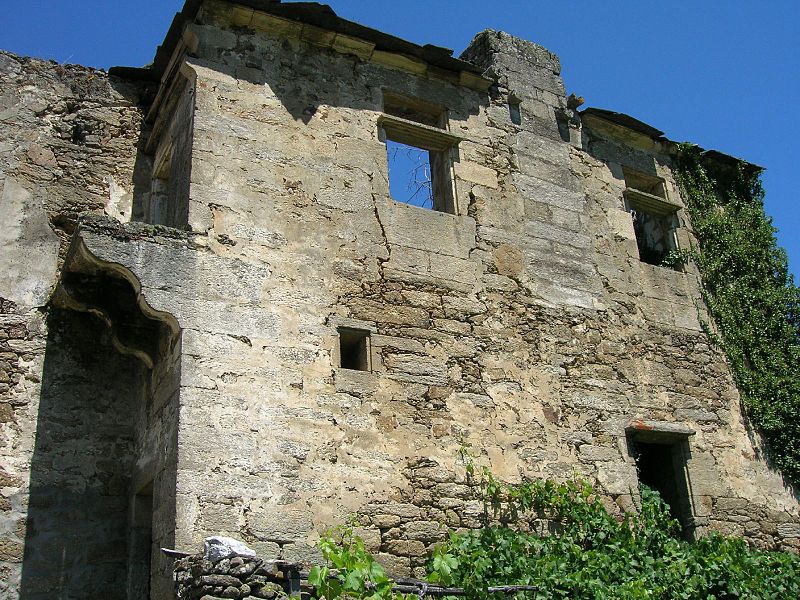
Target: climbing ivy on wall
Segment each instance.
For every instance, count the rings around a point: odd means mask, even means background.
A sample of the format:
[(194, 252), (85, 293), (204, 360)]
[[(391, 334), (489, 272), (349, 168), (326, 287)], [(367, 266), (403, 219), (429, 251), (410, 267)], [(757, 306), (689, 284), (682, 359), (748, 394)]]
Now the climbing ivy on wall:
[(713, 318), (716, 332), (714, 338), (727, 354), (749, 418), (765, 438), (769, 460), (794, 484), (800, 484), (800, 334), (800, 290), (794, 285), (784, 250), (777, 246), (774, 228), (763, 210), (763, 192), (759, 170), (743, 163), (736, 166), (721, 165), (705, 159), (699, 147), (686, 144), (679, 146), (677, 158), (677, 174), (698, 244), (690, 253), (701, 274), (705, 301)]

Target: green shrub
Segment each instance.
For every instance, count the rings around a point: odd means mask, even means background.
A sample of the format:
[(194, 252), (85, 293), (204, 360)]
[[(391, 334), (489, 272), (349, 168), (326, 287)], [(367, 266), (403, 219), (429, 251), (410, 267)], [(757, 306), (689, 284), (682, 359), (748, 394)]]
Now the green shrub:
[[(516, 485), (503, 484), (485, 470), (480, 482), (486, 511), (487, 525), (480, 529), (450, 534), (448, 540), (437, 547), (428, 560), (428, 582), (442, 586), (464, 588), (470, 600), (510, 596), (488, 593), (489, 586), (534, 585), (537, 591), (519, 591), (510, 597), (532, 599), (612, 600), (718, 600), (739, 598), (751, 600), (800, 598), (800, 558), (796, 554), (752, 550), (741, 538), (712, 535), (693, 544), (677, 538), (679, 527), (656, 492), (642, 488), (640, 512), (617, 518), (610, 514), (588, 483), (539, 481)], [(392, 583), (350, 530), (322, 539), (321, 546), (330, 567), (315, 567), (308, 579), (327, 600), (339, 598), (368, 598), (376, 600), (416, 597), (392, 593)], [(532, 523), (546, 524), (548, 531), (539, 533), (536, 528), (516, 526)]]
[(384, 570), (365, 549), (364, 542), (348, 527), (340, 527), (321, 538), (319, 545), (324, 558), (329, 564), (325, 566), (315, 566), (309, 571), (308, 582), (315, 587), (318, 597), (333, 600), (339, 598), (373, 600), (390, 600), (394, 598), (401, 600), (407, 596), (392, 593), (393, 581), (387, 577)]
[(690, 543), (677, 538), (678, 526), (656, 492), (643, 487), (641, 511), (637, 514), (627, 514), (620, 520), (610, 515), (588, 484), (544, 481), (512, 486), (500, 484), (489, 475), (484, 481), (488, 504), (499, 521), (531, 513), (551, 524), (554, 533), (546, 535), (521, 531), (514, 527), (494, 525), (462, 533), (452, 533), (446, 543), (438, 547), (429, 563), (431, 581), (465, 588), (470, 599), (488, 598), (486, 587), (502, 585), (536, 585), (537, 592), (518, 592), (516, 597), (543, 599), (693, 599), (704, 600), (738, 598), (759, 599), (800, 597), (800, 558), (794, 554), (760, 551), (749, 548), (743, 540), (715, 535)]

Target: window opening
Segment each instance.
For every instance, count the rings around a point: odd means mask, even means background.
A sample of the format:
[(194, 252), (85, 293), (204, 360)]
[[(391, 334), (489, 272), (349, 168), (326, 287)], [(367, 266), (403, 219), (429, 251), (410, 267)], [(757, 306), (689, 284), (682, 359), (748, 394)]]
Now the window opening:
[(143, 149), (153, 160), (149, 193), (140, 195), (134, 209), (135, 217), (151, 224), (183, 229), (188, 225), (195, 104), (195, 86), (182, 76), (177, 76), (168, 88), (158, 108), (156, 118), (149, 136)]
[(169, 224), (170, 199), (172, 192), (170, 183), (172, 166), (172, 149), (170, 146), (162, 156), (153, 172), (150, 196), (148, 222), (154, 224)]
[(432, 209), (434, 205), (433, 180), (432, 175), (431, 152), (422, 148), (387, 139), (386, 143), (389, 179), (389, 188), (391, 197), (397, 201), (424, 208)]
[(558, 128), (559, 136), (563, 141), (569, 143), (571, 140), (570, 128), (569, 121), (569, 117), (562, 111), (556, 111), (556, 123)]
[(519, 99), (512, 95), (509, 99), (508, 103), (510, 120), (514, 124), (519, 126), (522, 124), (521, 103)]
[(363, 371), (371, 371), (370, 350), (370, 331), (347, 328), (338, 328), (339, 340), (339, 348), (340, 368)]
[(669, 252), (678, 249), (676, 230), (678, 226), (677, 211), (680, 207), (670, 202), (667, 197), (665, 183), (663, 179), (623, 168), (626, 185), (625, 196), (626, 210), (631, 214), (640, 260), (653, 265), (661, 265)]
[(694, 523), (688, 486), (686, 475), (685, 440), (666, 442), (651, 442), (636, 440), (633, 444), (639, 482), (658, 492), (664, 502), (668, 505), (672, 517), (680, 523), (683, 537), (691, 540)]
[(452, 213), (456, 213), (455, 193), (453, 182), (452, 164), (460, 139), (447, 131), (447, 112), (444, 107), (384, 90), (384, 114), (379, 120), (379, 139), (386, 143), (388, 176), (391, 197), (396, 201), (419, 207)]
[(387, 127), (384, 131), (385, 137), (390, 194), (394, 200), (419, 207), (443, 212), (456, 213), (453, 186), (451, 152), (450, 148), (439, 149), (426, 144), (424, 140), (405, 135), (397, 135)]
[(635, 203), (631, 202), (629, 208), (634, 228), (640, 260), (653, 265), (661, 265), (669, 252), (677, 249), (674, 231), (676, 227), (674, 214), (668, 215), (662, 215), (654, 214), (646, 209), (641, 207)]

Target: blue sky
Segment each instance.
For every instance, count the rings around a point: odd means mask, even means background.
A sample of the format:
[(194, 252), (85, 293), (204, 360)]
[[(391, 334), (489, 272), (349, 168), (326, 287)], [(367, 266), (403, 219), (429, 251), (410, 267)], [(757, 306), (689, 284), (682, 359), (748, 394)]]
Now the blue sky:
[[(800, 137), (800, 125), (792, 111), (800, 94), (800, 41), (796, 31), (800, 16), (800, 3), (796, 0), (743, 0), (601, 1), (471, 0), (328, 0), (338, 15), (419, 43), (432, 43), (462, 51), (476, 32), (486, 28), (499, 29), (539, 43), (560, 56), (567, 90), (586, 97), (586, 105), (624, 112), (664, 131), (670, 139), (692, 142), (749, 160), (767, 168), (764, 178), (767, 193), (766, 208), (779, 230), (779, 242), (787, 249), (795, 278), (800, 280), (800, 207), (797, 202), (798, 152), (794, 146)], [(151, 60), (182, 0), (0, 0), (0, 47), (21, 54), (106, 68), (115, 65), (143, 66)]]

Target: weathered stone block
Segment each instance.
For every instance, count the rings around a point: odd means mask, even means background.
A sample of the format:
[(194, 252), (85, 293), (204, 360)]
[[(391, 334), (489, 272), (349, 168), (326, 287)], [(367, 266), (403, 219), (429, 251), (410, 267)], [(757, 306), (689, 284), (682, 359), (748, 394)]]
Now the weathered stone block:
[(419, 540), (425, 542), (438, 541), (444, 539), (447, 534), (447, 530), (440, 522), (422, 521), (415, 521), (406, 524), (403, 529), (406, 537), (413, 540)]
[[(396, 245), (465, 259), (469, 259), (470, 251), (475, 247), (475, 223), (474, 219), (431, 210), (427, 210), (401, 203), (391, 201), (377, 204), (377, 210), (387, 241), (391, 245)], [(437, 245), (431, 248), (429, 232), (433, 230), (437, 231)]]
[(471, 183), (494, 189), (498, 189), (499, 185), (498, 176), (495, 170), (470, 161), (454, 162), (454, 170), (456, 177)]
[(247, 515), (248, 525), (253, 533), (262, 540), (273, 541), (281, 541), (303, 539), (313, 528), (314, 520), (313, 515), (309, 510), (295, 509), (283, 509), (275, 507), (269, 511), (262, 510), (257, 512), (252, 512)]

